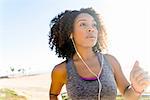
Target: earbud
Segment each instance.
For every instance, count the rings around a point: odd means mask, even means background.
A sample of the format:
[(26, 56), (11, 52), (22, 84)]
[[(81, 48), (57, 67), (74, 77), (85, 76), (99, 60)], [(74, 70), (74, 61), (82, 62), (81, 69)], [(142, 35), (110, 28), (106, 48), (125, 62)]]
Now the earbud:
[(70, 35), (70, 39), (72, 39), (73, 38), (71, 33)]

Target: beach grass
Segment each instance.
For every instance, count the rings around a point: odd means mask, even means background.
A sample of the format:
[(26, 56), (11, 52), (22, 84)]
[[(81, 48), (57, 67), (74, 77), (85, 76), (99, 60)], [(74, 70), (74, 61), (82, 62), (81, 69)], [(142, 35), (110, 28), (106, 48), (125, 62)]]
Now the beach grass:
[(27, 100), (27, 98), (25, 96), (19, 95), (16, 93), (17, 92), (11, 89), (5, 88), (1, 88), (0, 91), (0, 100)]
[[(26, 100), (28, 99), (24, 96), (17, 94), (17, 92), (11, 89), (7, 88), (1, 88), (0, 91), (0, 100)], [(68, 92), (65, 92), (61, 94), (62, 100), (69, 100), (67, 93)], [(141, 99), (139, 100), (150, 100), (150, 95), (142, 95)], [(116, 100), (124, 100), (122, 96), (120, 95), (119, 94), (116, 98)]]

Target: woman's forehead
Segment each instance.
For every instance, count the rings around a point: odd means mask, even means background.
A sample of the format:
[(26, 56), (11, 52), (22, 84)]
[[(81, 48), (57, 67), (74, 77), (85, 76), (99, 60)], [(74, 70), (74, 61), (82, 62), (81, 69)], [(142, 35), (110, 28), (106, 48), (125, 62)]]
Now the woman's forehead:
[(89, 19), (93, 21), (95, 21), (93, 17), (94, 16), (89, 15), (91, 14), (85, 13), (81, 13), (76, 17), (75, 22), (82, 21), (86, 20), (85, 21), (88, 19), (89, 21)]

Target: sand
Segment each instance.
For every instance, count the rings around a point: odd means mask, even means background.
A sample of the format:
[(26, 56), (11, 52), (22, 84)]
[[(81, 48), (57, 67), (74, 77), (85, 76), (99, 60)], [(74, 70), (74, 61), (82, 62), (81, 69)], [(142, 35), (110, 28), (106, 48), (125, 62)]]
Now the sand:
[[(29, 100), (49, 100), (49, 94), (48, 96), (49, 92), (50, 84), (51, 81), (50, 74), (48, 73), (44, 74), (34, 75), (29, 76), (25, 76), (10, 78), (6, 78), (0, 79), (0, 88), (8, 88), (14, 90), (19, 94), (27, 97), (28, 99)], [(61, 96), (59, 96), (59, 100), (61, 100), (61, 98), (60, 98)], [(62, 91), (63, 92), (65, 92), (64, 88)]]
[[(26, 96), (28, 99), (29, 100), (49, 100), (49, 94), (48, 96), (49, 92), (50, 84), (51, 82), (50, 73), (44, 73), (46, 74), (41, 74), (28, 76), (24, 76), (11, 78), (4, 78), (0, 79), (0, 88), (8, 88), (14, 90), (20, 95)], [(62, 93), (66, 92), (65, 86), (64, 86), (61, 92)], [(59, 100), (63, 100), (61, 98), (61, 95), (59, 95)], [(148, 95), (150, 93), (149, 91)]]

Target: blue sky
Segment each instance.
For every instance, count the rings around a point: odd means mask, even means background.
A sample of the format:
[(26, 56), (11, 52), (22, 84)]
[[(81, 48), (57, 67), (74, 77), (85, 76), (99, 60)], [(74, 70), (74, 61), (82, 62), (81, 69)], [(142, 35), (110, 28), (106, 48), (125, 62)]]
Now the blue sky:
[[(59, 60), (55, 54), (54, 52), (51, 52), (48, 46), (48, 41), (49, 23), (51, 19), (59, 13), (65, 10), (66, 9), (80, 9), (80, 7), (85, 7), (83, 6), (89, 7), (90, 2), (86, 2), (83, 0), (82, 2), (78, 1), (74, 1), (66, 0), (65, 1), (60, 3), (60, 2), (53, 0), (42, 0), (44, 1), (38, 0), (34, 1), (28, 0), (1, 0), (0, 2), (1, 6), (0, 21), (1, 21), (0, 28), (0, 58), (0, 69), (6, 69), (11, 66), (20, 67), (34, 67), (40, 69), (50, 67), (50, 70)], [(78, 7), (73, 4), (77, 4), (81, 3)]]
[(142, 65), (147, 66), (143, 68), (150, 70), (146, 67), (149, 66), (150, 68), (149, 58), (150, 60), (150, 28), (149, 30), (150, 24), (150, 8), (148, 4), (148, 0), (66, 0), (62, 1), (58, 0), (0, 0), (0, 69), (6, 69), (10, 66), (23, 67), (29, 67), (34, 68), (40, 70), (51, 70), (55, 64), (59, 63), (63, 59), (58, 59), (54, 52), (50, 51), (48, 44), (48, 40), (49, 24), (50, 20), (59, 13), (67, 9), (79, 9), (83, 7), (93, 7), (103, 17), (104, 23), (108, 33), (109, 43), (109, 53), (113, 54), (117, 58), (121, 64), (122, 68), (126, 75), (128, 75), (128, 73), (131, 69), (133, 64), (136, 59), (140, 61)]

